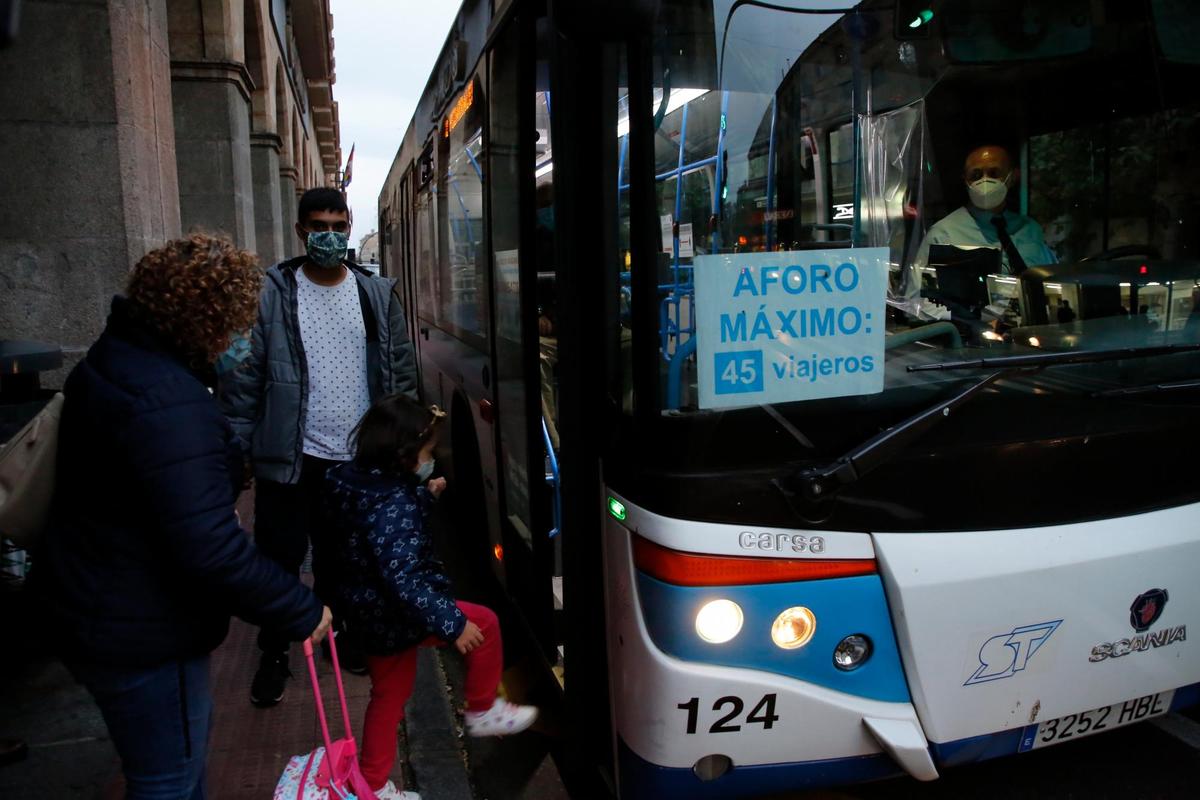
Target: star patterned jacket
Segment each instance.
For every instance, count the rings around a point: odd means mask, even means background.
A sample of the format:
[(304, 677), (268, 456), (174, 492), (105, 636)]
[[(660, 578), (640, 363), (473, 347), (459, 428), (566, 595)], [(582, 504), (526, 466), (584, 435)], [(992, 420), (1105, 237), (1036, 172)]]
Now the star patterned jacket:
[(442, 564), (436, 559), (426, 523), (433, 499), (429, 492), (408, 479), (358, 467), (351, 461), (329, 469), (325, 486), (326, 507), (337, 543), (342, 580), (339, 592), (346, 624), (359, 639), (369, 655), (388, 655), (413, 647), (432, 635), (451, 643), (463, 632), (467, 620), (456, 604)]

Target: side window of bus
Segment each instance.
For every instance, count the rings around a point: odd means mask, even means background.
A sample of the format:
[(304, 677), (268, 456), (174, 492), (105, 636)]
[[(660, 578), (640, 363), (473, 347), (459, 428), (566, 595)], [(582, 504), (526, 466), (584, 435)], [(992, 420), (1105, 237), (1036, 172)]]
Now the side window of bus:
[(437, 232), (437, 196), (432, 183), (428, 183), (415, 194), (413, 210), (414, 220), (413, 232), (415, 267), (417, 279), (417, 307), (419, 316), (435, 323), (439, 318), (439, 305), (437, 301), (438, 294), (436, 285), (438, 270), (434, 268), (438, 261), (439, 254)]
[(473, 78), (460, 93), (443, 123), (441, 149), (444, 154), (439, 193), (445, 205), (441, 212), (444, 225), (441, 240), (446, 247), (440, 262), (438, 291), (441, 320), (461, 329), (486, 338), (488, 328), (486, 275), (487, 260), (483, 197), (485, 180), (482, 82)]

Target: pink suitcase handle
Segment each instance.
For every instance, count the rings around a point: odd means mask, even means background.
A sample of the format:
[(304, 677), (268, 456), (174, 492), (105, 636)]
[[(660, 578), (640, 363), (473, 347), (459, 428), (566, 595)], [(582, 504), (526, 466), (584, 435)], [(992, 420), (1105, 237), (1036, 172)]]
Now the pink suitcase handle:
[[(328, 753), (332, 744), (325, 708), (319, 684), (314, 655), (313, 645), (309, 638), (303, 641), (303, 648), (306, 659), (325, 748)], [(353, 741), (353, 736), (334, 635), (331, 628), (328, 638), (345, 733), (346, 738)]]

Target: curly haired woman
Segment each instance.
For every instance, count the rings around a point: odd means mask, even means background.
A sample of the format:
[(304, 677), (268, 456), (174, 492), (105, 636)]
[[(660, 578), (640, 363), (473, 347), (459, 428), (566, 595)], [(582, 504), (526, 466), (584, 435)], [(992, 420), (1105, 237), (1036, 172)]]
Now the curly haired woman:
[(209, 681), (209, 654), (225, 639), (231, 613), (257, 624), (273, 624), (294, 640), (323, 638), (330, 614), (307, 588), (257, 551), (239, 526), (233, 508), (241, 483), (241, 456), (230, 428), (207, 387), (214, 369), (230, 369), (246, 351), (244, 334), (255, 322), (261, 278), (256, 258), (220, 238), (194, 234), (146, 254), (131, 272), (126, 296), (114, 298), (106, 329), (65, 383), (54, 510), (33, 578), (48, 616), (46, 631), (73, 674), (94, 695), (122, 760), (128, 798), (204, 799), (204, 769), (212, 705)]

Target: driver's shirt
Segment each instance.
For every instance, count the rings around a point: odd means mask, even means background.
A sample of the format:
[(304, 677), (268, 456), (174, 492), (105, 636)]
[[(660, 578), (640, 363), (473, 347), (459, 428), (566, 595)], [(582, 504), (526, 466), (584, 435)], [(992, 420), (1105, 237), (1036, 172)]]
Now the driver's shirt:
[[(927, 266), (931, 245), (937, 244), (961, 247), (989, 247), (1001, 249), (1002, 273), (1010, 273), (1007, 255), (1003, 253), (997, 231), (991, 220), (996, 214), (964, 205), (932, 226), (922, 241), (911, 265), (905, 299), (913, 310), (920, 304), (921, 270)], [(1042, 227), (1030, 217), (1006, 211), (1004, 215), (1010, 237), (1027, 265), (1032, 266), (1056, 263), (1058, 259), (1045, 243)], [(925, 307), (921, 304), (922, 312), (930, 316)]]

